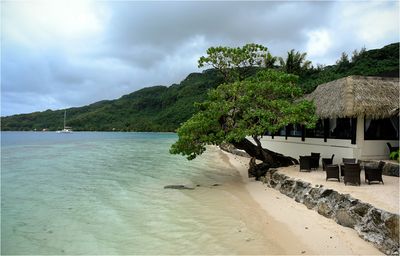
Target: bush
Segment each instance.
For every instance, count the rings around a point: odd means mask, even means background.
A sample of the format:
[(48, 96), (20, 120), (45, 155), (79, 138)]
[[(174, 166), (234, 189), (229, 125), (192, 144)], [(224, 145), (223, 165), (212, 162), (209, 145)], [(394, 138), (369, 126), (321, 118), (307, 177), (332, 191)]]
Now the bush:
[(396, 150), (398, 151), (394, 151), (390, 153), (390, 158), (391, 160), (395, 160), (399, 161), (400, 150)]

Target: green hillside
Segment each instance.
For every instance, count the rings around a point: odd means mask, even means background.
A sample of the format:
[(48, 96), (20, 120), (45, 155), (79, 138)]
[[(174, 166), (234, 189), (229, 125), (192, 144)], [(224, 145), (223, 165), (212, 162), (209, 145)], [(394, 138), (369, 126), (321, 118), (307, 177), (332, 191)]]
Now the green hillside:
[[(67, 125), (72, 127), (74, 131), (174, 131), (180, 124), (188, 119), (195, 111), (194, 102), (200, 102), (205, 99), (208, 89), (217, 87), (224, 79), (214, 70), (207, 70), (201, 73), (192, 73), (179, 84), (174, 84), (168, 87), (164, 86), (158, 86), (150, 87), (139, 90), (115, 100), (102, 101), (86, 106), (67, 109)], [(306, 93), (312, 91), (317, 85), (350, 75), (372, 75), (399, 76), (399, 42), (382, 48), (363, 52), (349, 60), (339, 60), (337, 64), (325, 67), (312, 68), (300, 75), (300, 84)], [(63, 128), (63, 122), (64, 110), (47, 110), (43, 112), (15, 115), (1, 118), (1, 130), (5, 131), (9, 130), (24, 131), (48, 129), (53, 130), (59, 130)]]
[(300, 76), (300, 83), (304, 88), (306, 93), (313, 91), (317, 85), (351, 75), (376, 76), (382, 76), (399, 77), (399, 43), (392, 43), (380, 49), (375, 49), (366, 51), (351, 59), (352, 60), (344, 61), (339, 59), (337, 65), (327, 66), (321, 69), (320, 68), (312, 69)]
[[(164, 86), (157, 86), (145, 88), (139, 90), (115, 100), (102, 101), (86, 106), (67, 109), (67, 126), (71, 126), (74, 131), (110, 131), (114, 130), (121, 131), (173, 131), (193, 114), (195, 110), (193, 103), (204, 101), (208, 89), (215, 87), (222, 82), (222, 78), (213, 70), (209, 70), (202, 73), (192, 73), (179, 84), (174, 84), (168, 87)], [(16, 115), (1, 118), (1, 127), (3, 131), (12, 130), (23, 131), (48, 129), (51, 130), (59, 130), (63, 128), (63, 122), (64, 110), (48, 111)]]

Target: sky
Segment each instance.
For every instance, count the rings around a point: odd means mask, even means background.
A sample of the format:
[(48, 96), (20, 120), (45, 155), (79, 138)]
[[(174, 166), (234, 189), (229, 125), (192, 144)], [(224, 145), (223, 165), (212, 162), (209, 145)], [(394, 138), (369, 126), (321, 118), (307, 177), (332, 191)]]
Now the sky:
[(307, 58), (313, 64), (332, 65), (344, 51), (350, 55), (357, 48), (375, 49), (399, 41), (399, 1), (259, 1), (253, 2), (173, 1), (96, 1), (74, 0), (64, 1), (52, 0), (46, 1), (32, 0), (28, 1), (1, 1), (1, 116), (82, 106), (106, 99), (115, 99), (144, 87), (159, 85), (167, 86), (182, 81), (190, 72), (202, 72), (197, 66), (198, 57), (205, 55), (208, 47), (215, 46), (239, 47), (249, 43), (263, 44), (275, 56), (284, 56), (292, 49), (307, 53)]

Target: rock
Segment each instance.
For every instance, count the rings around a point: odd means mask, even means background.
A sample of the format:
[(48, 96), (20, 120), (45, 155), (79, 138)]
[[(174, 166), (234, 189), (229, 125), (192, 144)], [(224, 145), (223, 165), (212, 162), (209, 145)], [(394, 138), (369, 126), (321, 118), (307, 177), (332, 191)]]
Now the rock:
[(184, 185), (166, 185), (165, 187), (164, 185), (164, 189), (171, 189), (186, 190), (184, 189), (189, 190), (193, 190), (196, 188), (186, 186)]
[(309, 197), (309, 193), (308, 195), (305, 195), (305, 197), (303, 201), (303, 204), (309, 209), (310, 209), (314, 208), (317, 204), (318, 203), (314, 200), (313, 199), (310, 195)]
[[(309, 209), (314, 209), (320, 214), (328, 218), (334, 219), (337, 223), (343, 226), (352, 228), (357, 231), (360, 237), (366, 241), (373, 243), (380, 251), (392, 255), (398, 255), (399, 249), (399, 214), (391, 213), (377, 208), (367, 203), (362, 202), (348, 194), (342, 194), (334, 190), (325, 188), (321, 185), (315, 186), (303, 181), (292, 179), (276, 170), (271, 168), (269, 173), (266, 177), (266, 182), (273, 188), (290, 197), (294, 197), (295, 201), (302, 203)], [(330, 239), (334, 239), (331, 235)]]
[(354, 228), (356, 222), (352, 216), (344, 209), (341, 209), (336, 212), (336, 219), (337, 223), (343, 226), (347, 227)]
[(293, 191), (293, 187), (295, 183), (295, 181), (291, 179), (286, 179), (282, 184), (279, 190), (282, 193), (292, 198), (294, 197)]
[[(321, 196), (322, 197), (327, 197), (331, 195), (334, 191), (331, 189), (326, 189), (322, 191)], [(322, 188), (322, 186), (319, 187)]]
[(372, 209), (371, 213), (370, 211), (370, 216), (375, 225), (379, 225), (383, 223), (383, 221), (381, 217), (381, 212), (377, 209)]
[(318, 208), (317, 211), (319, 214), (324, 216), (328, 218), (331, 217), (332, 213), (332, 210), (328, 203), (324, 202), (322, 202), (318, 204)]
[(217, 184), (213, 184), (212, 186), (221, 186), (221, 184), (215, 183)]
[(395, 240), (397, 239), (398, 242), (399, 238), (399, 215), (391, 215), (385, 222), (385, 226), (386, 226), (389, 232), (390, 237)]
[(386, 175), (391, 176), (395, 176), (399, 177), (399, 165), (394, 163), (388, 163), (386, 162), (383, 168), (383, 174)]
[(269, 169), (270, 165), (263, 163), (257, 164), (256, 162), (256, 158), (252, 157), (249, 164), (248, 175), (249, 178), (254, 177), (255, 177), (256, 181), (262, 179), (260, 178), (265, 176)]
[(368, 212), (371, 207), (371, 205), (365, 203), (361, 203), (361, 202), (359, 203), (352, 208), (351, 211), (352, 211), (361, 217), (364, 217)]

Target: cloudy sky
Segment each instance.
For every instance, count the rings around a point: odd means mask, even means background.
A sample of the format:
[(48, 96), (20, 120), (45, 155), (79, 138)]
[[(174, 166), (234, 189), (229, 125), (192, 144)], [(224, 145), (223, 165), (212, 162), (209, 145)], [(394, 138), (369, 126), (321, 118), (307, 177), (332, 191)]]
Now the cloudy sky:
[(320, 1), (262, 2), (212, 2), (208, 1), (186, 2), (90, 1), (1, 1), (1, 116), (86, 105), (103, 99), (113, 99), (147, 86), (177, 84), (191, 72), (199, 72), (196, 61), (211, 46), (241, 46), (247, 43), (257, 43), (268, 47), (272, 55), (283, 56), (291, 49), (309, 53), (308, 58), (314, 64), (333, 64), (343, 51), (349, 53), (364, 46), (368, 49), (380, 48), (387, 44), (399, 41), (399, 1), (324, 2)]

